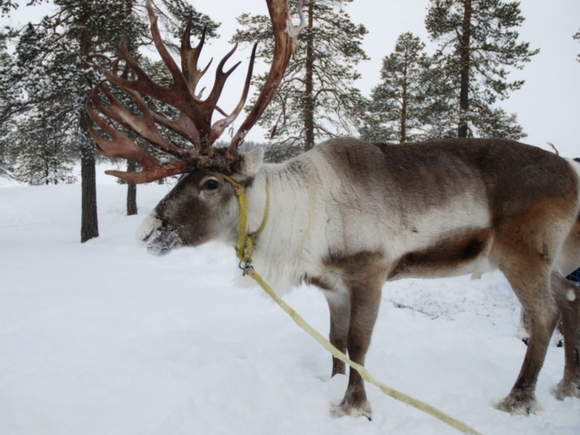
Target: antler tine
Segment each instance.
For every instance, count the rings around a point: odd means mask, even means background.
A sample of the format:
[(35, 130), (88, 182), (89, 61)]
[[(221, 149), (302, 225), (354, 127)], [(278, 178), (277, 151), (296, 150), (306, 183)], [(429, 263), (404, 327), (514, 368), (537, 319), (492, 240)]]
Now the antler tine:
[[(85, 103), (85, 108), (89, 117), (88, 130), (91, 137), (96, 143), (101, 153), (106, 156), (111, 157), (123, 157), (137, 162), (146, 169), (154, 169), (161, 165), (157, 159), (136, 144), (130, 139), (103, 120), (92, 107), (91, 103), (96, 104), (98, 97), (93, 89), (89, 98)], [(93, 123), (97, 124), (100, 129), (112, 139), (106, 140), (95, 132)]]
[[(111, 157), (121, 157), (135, 161), (143, 167), (145, 171), (137, 172), (125, 172), (113, 170), (104, 171), (108, 174), (119, 177), (127, 181), (139, 184), (153, 181), (183, 172), (187, 165), (185, 161), (181, 161), (164, 164), (160, 164), (158, 160), (123, 134), (101, 119), (91, 106), (91, 102), (95, 102), (97, 97), (91, 95), (85, 104), (86, 111), (89, 116), (88, 121), (88, 131), (91, 137), (96, 144), (103, 155)], [(93, 123), (96, 123), (103, 132), (110, 136), (111, 140), (106, 140), (96, 133)]]
[[(157, 24), (158, 20), (154, 13), (151, 0), (146, 0), (146, 7), (150, 21), (150, 27), (154, 44), (159, 54), (172, 76), (174, 82), (173, 89), (178, 89), (181, 91), (184, 89), (188, 89), (186, 80), (182, 72), (164, 44)], [(188, 91), (187, 95), (191, 95)]]
[(224, 86), (227, 79), (231, 74), (241, 63), (241, 61), (238, 62), (225, 72), (223, 69), (225, 64), (237, 49), (237, 44), (235, 44), (233, 48), (224, 56), (218, 65), (216, 69), (214, 85), (208, 97), (205, 101), (205, 104), (214, 109), (220, 96)]
[(192, 17), (190, 17), (185, 31), (182, 37), (180, 51), (182, 66), (182, 71), (187, 81), (189, 90), (192, 95), (196, 94), (195, 90), (199, 81), (209, 68), (213, 60), (212, 58), (203, 70), (198, 70), (198, 65), (199, 57), (205, 42), (206, 32), (206, 28), (204, 28), (198, 45), (194, 48), (191, 47), (190, 37), (191, 35)]
[(292, 55), (298, 46), (297, 39), (300, 32), (306, 25), (305, 17), (302, 12), (303, 4), (303, 0), (301, 0), (298, 7), (298, 11), (300, 18), (300, 23), (297, 27), (292, 24), (288, 9), (287, 1), (281, 0), (266, 0), (267, 2), (272, 24), (275, 41), (273, 59), (269, 74), (264, 84), (263, 88), (249, 114), (233, 137), (228, 149), (231, 154), (236, 153), (246, 134), (259, 118), (276, 93)]
[(228, 126), (232, 123), (242, 110), (246, 101), (250, 85), (253, 72), (253, 68), (258, 44), (256, 43), (253, 47), (250, 60), (242, 95), (237, 105), (230, 115), (227, 115), (217, 107), (215, 108), (226, 117), (214, 123), (211, 128), (210, 138), (210, 142), (217, 140)]
[[(155, 121), (150, 123), (151, 128), (158, 132), (156, 128), (155, 123), (175, 132), (187, 139), (199, 150), (198, 144), (201, 142), (198, 130), (192, 120), (181, 111), (177, 119), (172, 120), (161, 114), (157, 113), (148, 106), (141, 97), (139, 93), (127, 88), (122, 88), (137, 104), (142, 114), (147, 117)], [(132, 76), (132, 81), (139, 80), (135, 78), (137, 73), (126, 65), (122, 72), (119, 76), (119, 62), (126, 59), (118, 58), (113, 62), (112, 69), (112, 76), (127, 80), (128, 75)], [(179, 151), (172, 153), (172, 146), (166, 147), (162, 145), (158, 148), (179, 156)], [(104, 76), (109, 77), (110, 73), (103, 69)], [(108, 80), (114, 83), (116, 81)], [(134, 130), (138, 135), (140, 133)], [(122, 106), (119, 102), (121, 108)]]
[[(112, 170), (105, 171), (106, 173), (137, 184), (150, 182), (181, 173), (196, 167), (194, 160), (183, 160), (161, 164), (157, 159), (130, 139), (125, 135), (103, 120), (93, 108), (93, 104), (100, 111), (107, 116), (105, 107), (99, 101), (98, 91), (103, 89), (101, 82), (91, 93), (85, 104), (85, 109), (88, 115), (88, 130), (91, 137), (96, 144), (101, 154), (110, 157), (120, 157), (135, 161), (141, 165), (144, 170), (140, 172), (127, 172)], [(105, 139), (96, 132), (93, 124), (97, 124), (100, 129), (112, 139), (110, 140)], [(104, 92), (107, 98), (112, 94)], [(117, 121), (125, 125), (130, 126), (122, 121)]]
[[(126, 45), (128, 36), (122, 38), (119, 44), (120, 59), (116, 61), (123, 60), (133, 72), (136, 78), (133, 80), (129, 80), (118, 75), (116, 69), (112, 72), (108, 71), (104, 68), (100, 68), (101, 71), (109, 81), (121, 87), (123, 90), (128, 89), (147, 95), (161, 101), (171, 100), (173, 106), (180, 109), (190, 102), (185, 100), (185, 95), (181, 96), (178, 90), (178, 86), (168, 87), (155, 83), (139, 65), (137, 61), (130, 55)], [(173, 100), (174, 96), (177, 99)]]
[[(189, 82), (176, 64), (163, 42), (157, 24), (157, 18), (154, 13), (151, 0), (146, 0), (146, 6), (151, 24), (151, 31), (154, 43), (160, 55), (171, 74), (174, 81), (173, 91), (177, 90), (182, 94), (186, 94), (186, 98), (181, 97), (186, 104), (182, 106), (174, 106), (189, 117), (198, 130), (201, 144), (195, 144), (201, 154), (213, 153), (211, 137), (211, 119), (226, 80), (239, 64), (235, 65), (227, 71), (222, 71), (225, 63), (235, 51), (236, 46), (222, 59), (216, 71), (216, 78), (211, 92), (206, 100), (201, 101), (196, 98), (190, 87), (194, 85), (196, 73), (193, 73)], [(191, 76), (192, 70), (197, 71), (197, 59), (203, 45), (200, 41), (197, 49), (191, 49), (192, 57), (188, 56), (187, 65), (187, 71)], [(189, 46), (189, 36), (183, 35), (181, 53), (189, 54), (190, 50), (183, 47)], [(157, 98), (163, 101), (167, 101), (167, 94), (164, 98)], [(207, 69), (209, 65), (200, 73), (199, 78)]]
[(103, 105), (97, 95), (92, 94), (91, 99), (96, 108), (103, 114), (109, 118), (119, 123), (145, 139), (158, 148), (180, 158), (185, 157), (188, 153), (183, 148), (175, 145), (163, 137), (158, 130), (152, 113), (142, 98), (136, 93), (131, 91), (127, 91), (130, 96), (136, 104), (141, 113), (141, 116), (136, 116), (123, 106), (108, 88), (103, 81), (92, 91), (95, 94), (97, 90), (101, 90), (108, 100), (109, 106)]

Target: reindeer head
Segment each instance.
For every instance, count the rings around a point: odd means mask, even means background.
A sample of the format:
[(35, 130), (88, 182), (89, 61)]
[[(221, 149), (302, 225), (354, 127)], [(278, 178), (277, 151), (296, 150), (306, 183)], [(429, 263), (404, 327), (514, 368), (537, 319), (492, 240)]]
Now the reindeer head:
[[(228, 176), (222, 172), (211, 169), (198, 169), (183, 176), (177, 184), (142, 223), (138, 229), (137, 238), (146, 245), (150, 253), (163, 255), (180, 246), (198, 246), (211, 240), (235, 240), (239, 219), (239, 210), (238, 201)], [(249, 184), (261, 166), (264, 151), (258, 148), (241, 156), (239, 168), (232, 175), (238, 183), (244, 185)]]
[[(304, 24), (303, 15), (299, 26), (292, 25), (286, 0), (266, 0), (270, 14), (275, 42), (274, 55), (270, 71), (263, 88), (250, 112), (233, 137), (228, 147), (213, 147), (214, 143), (241, 112), (247, 98), (256, 50), (254, 45), (240, 102), (229, 115), (217, 106), (226, 81), (239, 64), (224, 72), (224, 65), (235, 51), (236, 46), (222, 59), (216, 70), (214, 86), (205, 100), (196, 94), (197, 85), (209, 66), (202, 70), (198, 70), (198, 61), (204, 42), (204, 35), (197, 46), (192, 48), (190, 41), (191, 22), (184, 32), (180, 48), (181, 68), (177, 65), (162, 40), (151, 0), (145, 0), (154, 44), (174, 83), (169, 87), (156, 83), (130, 54), (126, 46), (127, 37), (122, 39), (119, 46), (120, 57), (111, 63), (109, 68), (97, 65), (104, 75), (107, 81), (126, 94), (132, 102), (133, 108), (127, 108), (104, 81), (95, 86), (86, 103), (86, 110), (89, 116), (89, 132), (101, 154), (112, 157), (122, 157), (138, 162), (143, 169), (138, 172), (107, 171), (107, 173), (134, 183), (146, 183), (177, 174), (185, 174), (174, 188), (158, 205), (142, 226), (139, 237), (155, 252), (164, 253), (180, 245), (193, 246), (224, 236), (224, 228), (235, 228), (238, 214), (232, 186), (225, 182), (226, 177), (232, 177), (244, 184), (252, 179), (261, 164), (262, 154), (258, 151), (245, 156), (239, 153), (239, 147), (247, 133), (259, 118), (276, 93), (290, 59), (296, 47), (296, 39)], [(126, 129), (174, 158), (170, 161), (163, 163), (127, 136)], [(192, 149), (183, 147), (166, 137), (167, 132), (178, 135), (193, 145)], [(178, 117), (171, 118), (160, 112), (158, 101), (168, 105), (178, 112)], [(216, 112), (224, 116), (216, 121), (212, 119)]]

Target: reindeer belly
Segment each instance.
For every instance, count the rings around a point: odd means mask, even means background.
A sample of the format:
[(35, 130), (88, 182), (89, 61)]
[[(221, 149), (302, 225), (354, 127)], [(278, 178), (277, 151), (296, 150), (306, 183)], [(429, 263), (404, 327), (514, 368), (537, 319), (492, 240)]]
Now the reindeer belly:
[(471, 273), (482, 273), (493, 268), (487, 257), (491, 241), (491, 230), (487, 228), (472, 228), (458, 230), (439, 236), (435, 241), (424, 247), (406, 252), (397, 259), (388, 275), (388, 281), (407, 277), (439, 277), (456, 276)]

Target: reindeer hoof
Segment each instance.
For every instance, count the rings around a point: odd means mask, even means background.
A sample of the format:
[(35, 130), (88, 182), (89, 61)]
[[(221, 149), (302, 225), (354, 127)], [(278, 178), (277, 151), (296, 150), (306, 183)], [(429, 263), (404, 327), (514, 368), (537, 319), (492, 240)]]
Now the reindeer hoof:
[(494, 406), (499, 410), (510, 413), (512, 415), (526, 415), (535, 414), (536, 410), (539, 408), (533, 394), (529, 395), (519, 394), (514, 394), (512, 393)]
[(562, 400), (567, 397), (571, 397), (580, 398), (580, 382), (565, 382), (563, 380), (558, 383), (553, 392), (555, 396), (558, 400)]
[(331, 415), (336, 418), (346, 416), (350, 416), (354, 418), (357, 418), (362, 416), (366, 417), (370, 421), (372, 421), (372, 411), (369, 403), (365, 401), (362, 405), (356, 407), (352, 405), (346, 404), (344, 402), (339, 405), (333, 405), (331, 408)]

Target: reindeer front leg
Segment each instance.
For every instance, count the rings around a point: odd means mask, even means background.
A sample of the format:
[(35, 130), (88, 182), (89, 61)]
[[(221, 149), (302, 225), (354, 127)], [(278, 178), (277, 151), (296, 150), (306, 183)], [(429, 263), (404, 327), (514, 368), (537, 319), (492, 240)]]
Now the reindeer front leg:
[[(345, 291), (326, 291), (325, 294), (329, 307), (330, 315), (330, 325), (329, 342), (340, 351), (346, 354), (347, 348), (351, 306), (349, 294)], [(333, 356), (332, 359), (332, 372), (331, 376), (338, 374), (345, 374), (345, 363)]]
[[(359, 364), (364, 365), (366, 353), (370, 344), (371, 338), (377, 315), (380, 302), (381, 284), (373, 283), (367, 286), (365, 282), (359, 282), (349, 286), (350, 306), (350, 319), (347, 337), (347, 348), (350, 359)], [(349, 383), (342, 402), (333, 408), (332, 414), (336, 416), (350, 415), (355, 417), (364, 416), (371, 420), (371, 408), (365, 392), (364, 381), (356, 370), (349, 368)], [(336, 367), (336, 361), (333, 365), (333, 372)]]

